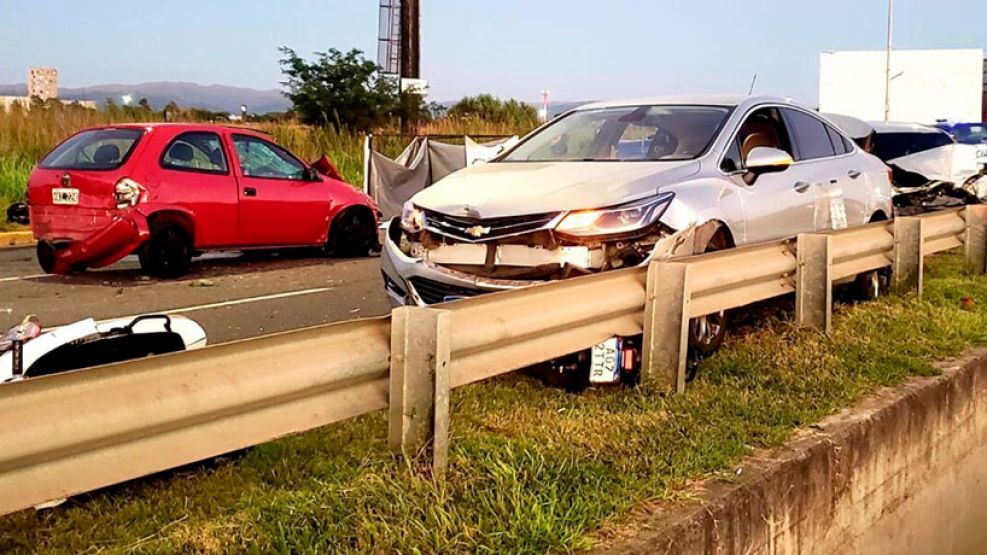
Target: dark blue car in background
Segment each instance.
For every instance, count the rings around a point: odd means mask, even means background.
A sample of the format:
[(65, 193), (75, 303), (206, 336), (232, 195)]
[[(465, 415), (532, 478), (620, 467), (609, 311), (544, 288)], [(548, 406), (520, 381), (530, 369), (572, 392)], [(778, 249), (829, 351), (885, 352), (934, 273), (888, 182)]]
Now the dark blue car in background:
[(982, 144), (987, 143), (987, 123), (959, 123), (957, 124), (940, 124), (936, 126), (951, 134), (959, 143), (968, 144)]

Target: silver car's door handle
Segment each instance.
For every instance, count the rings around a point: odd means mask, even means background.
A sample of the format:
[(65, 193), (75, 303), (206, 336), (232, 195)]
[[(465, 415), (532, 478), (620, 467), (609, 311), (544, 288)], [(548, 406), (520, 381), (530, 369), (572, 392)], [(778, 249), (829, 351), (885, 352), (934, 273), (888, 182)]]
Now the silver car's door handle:
[(799, 181), (794, 184), (793, 188), (796, 192), (801, 193), (805, 193), (810, 189), (811, 185), (809, 182)]
[(850, 169), (852, 170), (849, 170), (848, 175), (850, 178), (855, 179), (859, 178), (862, 174), (860, 171), (854, 169)]

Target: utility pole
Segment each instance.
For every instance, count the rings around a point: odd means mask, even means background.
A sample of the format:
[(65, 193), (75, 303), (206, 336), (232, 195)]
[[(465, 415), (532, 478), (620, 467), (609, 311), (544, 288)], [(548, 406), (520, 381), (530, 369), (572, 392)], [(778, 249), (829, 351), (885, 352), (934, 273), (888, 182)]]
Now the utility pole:
[(400, 78), (417, 79), (421, 78), (420, 67), (420, 35), (421, 23), (420, 0), (401, 0), (400, 18), (400, 51), (401, 55), (400, 72)]
[(416, 100), (412, 95), (417, 93), (406, 89), (406, 80), (417, 80), (421, 78), (420, 65), (420, 35), (421, 23), (420, 0), (401, 0), (400, 15), (400, 59), (399, 92), (402, 106), (401, 115), (401, 132), (407, 134), (411, 132), (409, 117), (412, 105), (418, 105)]
[(885, 100), (884, 121), (888, 122), (890, 118), (891, 95), (890, 90), (892, 77), (891, 72), (891, 61), (893, 46), (894, 3), (894, 0), (889, 0), (888, 7), (887, 38), (886, 61), (885, 90)]

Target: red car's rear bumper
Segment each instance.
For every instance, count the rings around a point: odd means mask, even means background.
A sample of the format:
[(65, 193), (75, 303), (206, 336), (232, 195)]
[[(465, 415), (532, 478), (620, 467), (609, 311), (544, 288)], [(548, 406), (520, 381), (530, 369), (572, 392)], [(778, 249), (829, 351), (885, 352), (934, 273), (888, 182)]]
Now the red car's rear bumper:
[(74, 266), (82, 264), (88, 267), (98, 268), (109, 265), (132, 253), (144, 243), (150, 234), (145, 216), (138, 209), (118, 210), (92, 209), (49, 207), (31, 207), (30, 221), (35, 238), (55, 245), (55, 273), (66, 273)]

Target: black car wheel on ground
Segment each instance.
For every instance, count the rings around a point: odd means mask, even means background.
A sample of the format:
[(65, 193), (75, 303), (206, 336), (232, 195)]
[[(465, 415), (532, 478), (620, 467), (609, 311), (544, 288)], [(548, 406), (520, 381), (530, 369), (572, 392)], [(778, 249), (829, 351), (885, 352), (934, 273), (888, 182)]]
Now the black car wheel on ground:
[(337, 216), (332, 223), (325, 251), (329, 256), (343, 258), (365, 257), (378, 248), (377, 233), (374, 218), (364, 210), (356, 209), (350, 209)]
[(139, 259), (142, 270), (149, 275), (156, 277), (167, 278), (179, 277), (187, 272), (190, 266), (193, 253), (192, 239), (183, 226), (177, 223), (168, 222), (152, 226), (151, 236), (139, 252)]
[(53, 273), (55, 265), (55, 250), (53, 245), (46, 241), (38, 241), (36, 245), (36, 256), (39, 264), (43, 271), (47, 274)]

